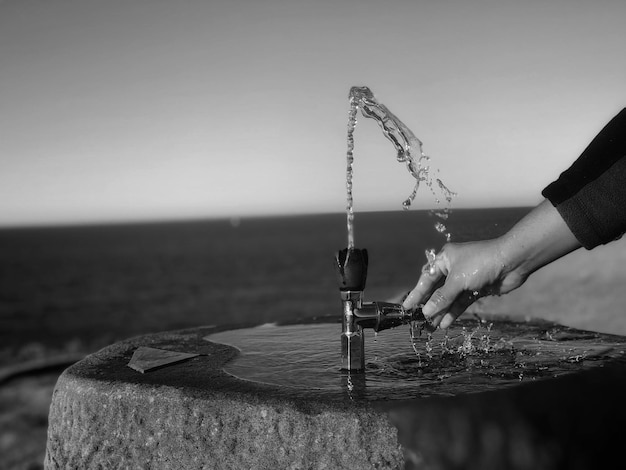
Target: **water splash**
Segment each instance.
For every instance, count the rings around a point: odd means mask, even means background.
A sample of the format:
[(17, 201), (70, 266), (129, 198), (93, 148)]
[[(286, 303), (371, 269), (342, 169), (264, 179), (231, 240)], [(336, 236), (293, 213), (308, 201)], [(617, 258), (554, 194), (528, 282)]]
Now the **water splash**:
[(212, 334), (205, 339), (237, 347), (242, 353), (224, 366), (225, 371), (240, 378), (297, 389), (299, 393), (319, 397), (319, 390), (334, 390), (355, 400), (372, 400), (411, 399), (421, 396), (445, 396), (500, 388), (517, 384), (520, 380), (531, 381), (603, 366), (609, 360), (626, 364), (625, 338), (578, 330), (542, 322), (509, 322), (500, 318), (494, 325), (490, 320), (459, 319), (448, 329), (424, 333), (426, 339), (414, 345), (415, 351), (407, 350), (406, 330), (399, 328), (387, 330), (373, 341), (373, 331), (367, 330), (367, 349), (366, 374), (346, 375), (338, 366), (336, 342), (336, 322), (262, 327), (229, 330)]
[(511, 345), (506, 342), (492, 340), (491, 333), (493, 326), (493, 322), (488, 322), (475, 315), (476, 324), (469, 323), (461, 327), (460, 331), (451, 336), (449, 330), (445, 330), (441, 332), (438, 345), (434, 344), (433, 339), (433, 330), (428, 330), (426, 339), (422, 345), (418, 345), (418, 340), (421, 336), (424, 329), (419, 327), (418, 322), (411, 322), (409, 332), (410, 339), (412, 347), (420, 363), (422, 362), (421, 352), (418, 348), (421, 346), (425, 352), (428, 360), (433, 360), (437, 348), (441, 357), (447, 356), (450, 357), (457, 356), (460, 360), (470, 355), (483, 354), (488, 355), (495, 352), (501, 351)]
[[(349, 98), (350, 108), (348, 116), (347, 159), (346, 181), (347, 197), (347, 216), (348, 248), (354, 248), (354, 234), (353, 185), (354, 141), (354, 132), (357, 122), (356, 116), (359, 109), (364, 117), (374, 119), (379, 125), (385, 137), (392, 142), (396, 150), (396, 161), (404, 163), (409, 173), (416, 181), (410, 194), (402, 203), (403, 209), (408, 210), (413, 202), (422, 183), (427, 185), (434, 197), (436, 203), (440, 205), (442, 197), (448, 205), (456, 194), (447, 188), (441, 180), (432, 176), (430, 168), (430, 157), (424, 153), (422, 141), (416, 137), (412, 131), (384, 105), (376, 100), (371, 90), (367, 87), (354, 86), (350, 89)], [(438, 222), (436, 230), (444, 235), (449, 242), (451, 236), (443, 222)], [(438, 216), (442, 214), (447, 219), (448, 209), (434, 213)]]
[(436, 272), (436, 267), (435, 263), (436, 259), (436, 254), (434, 249), (425, 249), (425, 254), (427, 262), (422, 269), (422, 273), (428, 273), (433, 276)]

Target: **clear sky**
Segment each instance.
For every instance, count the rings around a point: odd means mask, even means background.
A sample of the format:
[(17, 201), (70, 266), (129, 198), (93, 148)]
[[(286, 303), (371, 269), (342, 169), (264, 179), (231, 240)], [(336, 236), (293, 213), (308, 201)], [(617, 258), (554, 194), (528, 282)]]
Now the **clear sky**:
[[(344, 211), (345, 205), (345, 164), (348, 93), (352, 85), (367, 85), (421, 140), (445, 183), (458, 194), (452, 207), (531, 205), (540, 200), (540, 191), (576, 158), (601, 127), (626, 104), (626, 2), (622, 0), (402, 0), (248, 0), (0, 0), (0, 225), (10, 225)], [(355, 135), (355, 210), (399, 210), (413, 184), (375, 122), (360, 118)], [(414, 207), (432, 207), (432, 197), (422, 190)]]

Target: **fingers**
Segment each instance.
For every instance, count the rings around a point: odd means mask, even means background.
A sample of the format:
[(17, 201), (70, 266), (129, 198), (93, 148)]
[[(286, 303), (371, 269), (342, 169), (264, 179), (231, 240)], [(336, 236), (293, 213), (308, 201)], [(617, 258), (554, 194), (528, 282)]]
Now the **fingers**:
[(423, 304), (422, 312), (434, 327), (446, 328), (468, 308), (478, 297), (478, 291), (468, 291), (466, 286), (468, 275), (464, 274), (467, 270), (462, 268), (453, 269), (458, 262), (459, 247), (448, 243), (434, 259), (429, 258), (429, 262), (424, 268), (417, 284), (404, 300), (402, 306), (407, 309), (411, 309)]
[(445, 284), (434, 291), (422, 309), (422, 312), (426, 318), (431, 320), (436, 327), (440, 323), (443, 314), (447, 313), (455, 300), (458, 294), (453, 290), (449, 284)]
[(428, 270), (423, 271), (416, 285), (403, 301), (402, 306), (406, 309), (412, 309), (423, 303), (428, 297), (430, 297), (434, 290), (441, 285), (444, 278), (444, 275), (441, 269), (435, 268), (432, 272)]
[(456, 299), (451, 306), (448, 312), (444, 313), (441, 317), (440, 327), (444, 329), (448, 328), (454, 321), (466, 311), (468, 307), (474, 303), (479, 297), (478, 292), (473, 292), (463, 291)]
[(442, 328), (447, 328), (478, 298), (478, 292), (470, 292), (463, 290), (448, 279), (442, 287), (434, 291), (427, 303), (423, 306), (422, 311), (425, 317), (430, 320), (433, 325)]

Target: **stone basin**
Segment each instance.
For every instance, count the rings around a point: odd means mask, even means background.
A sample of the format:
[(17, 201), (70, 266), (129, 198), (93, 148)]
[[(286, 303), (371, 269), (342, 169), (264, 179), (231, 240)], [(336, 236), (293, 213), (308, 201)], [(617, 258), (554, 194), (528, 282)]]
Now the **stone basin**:
[[(236, 348), (206, 340), (206, 336), (229, 327), (200, 327), (192, 329), (151, 334), (122, 341), (94, 353), (65, 370), (58, 380), (52, 400), (44, 468), (234, 469), (516, 469), (599, 468), (621, 457), (621, 442), (626, 419), (626, 360), (621, 356), (607, 358), (592, 368), (508, 387), (467, 393), (392, 400), (355, 400), (351, 395), (327, 389), (304, 393), (297, 388), (240, 379), (223, 371), (224, 366), (240, 354)], [(142, 346), (197, 355), (186, 360), (142, 374), (128, 366), (133, 354)], [(621, 337), (597, 334), (598, 341), (626, 344)]]

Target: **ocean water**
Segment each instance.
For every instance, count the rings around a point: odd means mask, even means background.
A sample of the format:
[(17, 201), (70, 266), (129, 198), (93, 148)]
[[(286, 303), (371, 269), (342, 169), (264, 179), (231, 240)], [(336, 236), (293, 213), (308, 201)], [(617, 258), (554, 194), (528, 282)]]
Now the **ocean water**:
[[(91, 350), (133, 335), (203, 325), (222, 324), (247, 325), (288, 321), (341, 313), (333, 265), (334, 252), (347, 246), (345, 214), (316, 215), (162, 223), (0, 230), (0, 361), (19, 353), (26, 356), (48, 351)], [(622, 240), (589, 252), (581, 250), (557, 262), (532, 276), (524, 287), (504, 297), (482, 300), (475, 310), (504, 316), (544, 318), (571, 326), (609, 333), (626, 334), (626, 245)], [(436, 221), (427, 211), (406, 211), (357, 213), (355, 220), (355, 246), (369, 250), (370, 262), (366, 300), (397, 300), (413, 286), (425, 261), (424, 249), (442, 247), (445, 239), (432, 227)], [(526, 213), (530, 208), (453, 210), (448, 223), (454, 241), (487, 239), (503, 233)]]

